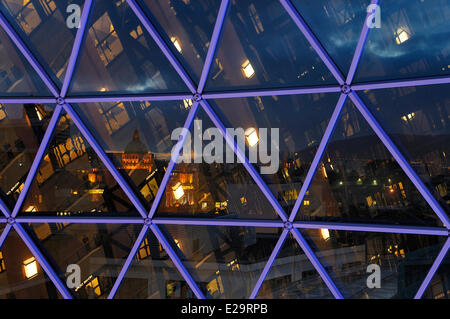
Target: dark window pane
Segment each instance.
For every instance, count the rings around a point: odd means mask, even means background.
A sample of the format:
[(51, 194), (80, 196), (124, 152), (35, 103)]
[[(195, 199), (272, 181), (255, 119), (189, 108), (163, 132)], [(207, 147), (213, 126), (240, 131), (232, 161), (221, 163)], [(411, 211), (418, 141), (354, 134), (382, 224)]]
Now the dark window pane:
[(336, 83), (334, 78), (304, 37), (278, 0), (242, 0), (232, 2), (229, 14), (226, 19), (221, 40), (211, 69), (207, 86), (207, 90), (229, 90), (235, 88), (259, 88), (320, 85)]
[(76, 33), (78, 29), (75, 27), (71, 28), (71, 21), (70, 14), (74, 11), (67, 12), (69, 4), (75, 4), (79, 6), (80, 10), (80, 15), (83, 8), (84, 0), (68, 1), (47, 0), (35, 1), (11, 0), (1, 0), (3, 10), (7, 15), (15, 29), (18, 31), (29, 47), (34, 55), (43, 65), (46, 70), (52, 77), (55, 82), (59, 84), (63, 82), (67, 65), (72, 49)]
[(86, 40), (80, 52), (80, 60), (73, 82), (71, 93), (77, 95), (84, 94), (135, 93), (151, 93), (188, 92), (187, 88), (162, 52), (140, 22), (126, 1), (94, 1), (93, 6), (93, 12), (88, 23)]
[(422, 299), (450, 299), (450, 253), (447, 252), (447, 254), (430, 283), (427, 289), (424, 293)]
[(151, 231), (149, 231), (142, 242), (115, 296), (115, 298), (122, 299), (177, 299), (194, 298), (195, 296), (157, 239)]
[(366, 12), (371, 0), (354, 0), (350, 1), (344, 0), (324, 0), (312, 1), (294, 0), (292, 2), (318, 38), (331, 57), (335, 60), (343, 72), (347, 74), (351, 64), (353, 57), (362, 29), (364, 25), (367, 13)]
[(63, 283), (74, 283), (76, 274), (69, 266), (79, 265), (80, 285), (76, 287), (67, 287), (74, 297), (84, 299), (103, 299), (107, 297), (121, 270), (143, 225), (115, 224), (74, 224), (68, 223), (46, 224), (29, 224), (29, 232), (34, 239), (39, 242), (41, 250), (57, 265), (59, 274)]
[(413, 0), (400, 0), (398, 1), (383, 1), (381, 5), (382, 27), (370, 30), (355, 79), (357, 81), (368, 81), (442, 75), (450, 75), (450, 61), (449, 57), (450, 45), (450, 3), (446, 0), (425, 1)]
[(0, 104), (0, 196), (12, 209), (23, 187), (24, 182), (30, 169), (37, 151), (47, 128), (48, 123), (53, 113), (54, 106), (38, 104)]
[(173, 246), (198, 285), (208, 298), (221, 299), (240, 299), (249, 297), (280, 236), (280, 229), (272, 228), (238, 227), (198, 226), (172, 225), (166, 226), (167, 232), (171, 237)]
[(178, 56), (183, 65), (189, 72), (192, 77), (199, 80), (200, 78), (212, 35), (221, 2), (220, 0), (204, 0), (200, 1), (190, 0), (141, 0), (142, 5), (155, 24), (174, 54)]
[(0, 96), (52, 96), (41, 79), (15, 45), (9, 38), (7, 34), (0, 27)]
[(21, 215), (36, 216), (100, 216), (139, 216), (123, 191), (66, 113), (62, 114), (47, 153), (43, 158), (40, 169), (36, 176), (22, 210)]
[(289, 299), (333, 299), (333, 296), (308, 258), (301, 249), (294, 237), (290, 234), (283, 245), (268, 274), (258, 294), (258, 298)]
[(314, 220), (395, 224), (433, 226), (442, 226), (441, 222), (378, 137), (352, 103), (348, 100), (342, 111), (334, 132), (330, 140), (315, 176), (304, 199), (296, 220)]
[[(310, 243), (323, 266), (327, 268), (330, 275), (345, 298), (360, 299), (412, 299), (415, 295), (431, 267), (443, 244), (445, 237), (404, 234), (389, 234), (339, 231), (324, 229), (306, 230), (301, 231)], [(373, 287), (378, 281), (374, 278), (379, 274), (379, 287)], [(379, 266), (376, 270), (372, 269), (373, 265)]]

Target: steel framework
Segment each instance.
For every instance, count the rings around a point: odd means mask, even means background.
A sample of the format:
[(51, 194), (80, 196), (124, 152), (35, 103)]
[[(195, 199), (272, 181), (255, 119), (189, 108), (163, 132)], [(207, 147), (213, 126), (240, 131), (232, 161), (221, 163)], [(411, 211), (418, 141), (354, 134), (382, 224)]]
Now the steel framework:
[[(279, 0), (300, 31), (333, 75), (339, 85), (322, 87), (303, 87), (284, 89), (261, 89), (203, 93), (205, 85), (230, 4), (230, 0), (222, 0), (199, 82), (195, 84), (140, 6), (135, 0), (126, 1), (192, 94), (104, 96), (66, 97), (86, 32), (87, 23), (93, 0), (86, 0), (62, 87), (58, 88), (2, 13), (0, 13), (0, 25), (34, 69), (55, 98), (8, 97), (0, 99), (0, 103), (57, 103), (56, 107), (16, 204), (12, 210), (0, 199), (0, 209), (4, 216), (0, 220), (7, 225), (0, 237), (0, 249), (12, 228), (18, 233), (63, 297), (69, 299), (74, 298), (39, 249), (21, 225), (28, 223), (122, 223), (141, 224), (142, 228), (108, 297), (114, 297), (147, 232), (153, 232), (197, 298), (204, 299), (205, 295), (173, 249), (168, 238), (161, 232), (159, 225), (199, 225), (265, 227), (277, 227), (283, 230), (278, 241), (249, 297), (255, 298), (284, 243), (290, 232), (296, 240), (335, 298), (342, 299), (342, 294), (299, 230), (304, 229), (325, 229), (352, 231), (427, 235), (447, 237), (444, 245), (415, 295), (416, 299), (420, 299), (450, 248), (450, 219), (402, 154), (359, 97), (358, 91), (411, 86), (419, 86), (450, 83), (450, 77), (422, 78), (359, 84), (352, 84), (370, 28), (364, 23), (348, 74), (344, 76), (290, 0)], [(157, 218), (155, 214), (175, 164), (174, 157), (170, 161), (150, 211), (147, 210), (106, 154), (92, 133), (73, 109), (70, 103), (126, 101), (165, 101), (190, 99), (194, 101), (183, 127), (189, 128), (200, 108), (204, 110), (222, 134), (226, 142), (230, 146), (279, 216), (280, 221), (178, 218)], [(347, 98), (351, 99), (359, 111), (445, 226), (440, 228), (318, 222), (308, 222), (294, 221), (317, 169)], [(243, 97), (308, 94), (342, 92), (338, 101), (290, 215), (285, 212), (267, 185), (229, 134), (207, 100)], [(129, 218), (23, 217), (17, 216), (38, 170), (63, 110), (67, 112), (77, 127), (131, 201), (141, 217)], [(186, 134), (177, 143), (176, 154), (180, 153)], [(372, 0), (371, 4), (378, 4), (379, 0)]]

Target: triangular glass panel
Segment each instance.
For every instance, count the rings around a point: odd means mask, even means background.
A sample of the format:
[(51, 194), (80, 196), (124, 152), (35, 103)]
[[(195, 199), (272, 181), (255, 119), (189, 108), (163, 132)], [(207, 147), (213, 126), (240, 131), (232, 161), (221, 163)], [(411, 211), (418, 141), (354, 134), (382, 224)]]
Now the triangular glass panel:
[(231, 7), (224, 26), (223, 32), (210, 72), (206, 87), (207, 91), (229, 90), (233, 89), (287, 87), (335, 84), (336, 80), (311, 46), (278, 0), (244, 0), (230, 2)]
[(53, 96), (39, 76), (5, 32), (0, 26), (0, 96)]
[(398, 88), (381, 90), (365, 91), (360, 96), (383, 128), (400, 148), (403, 154), (450, 217), (450, 189), (447, 181), (450, 176), (448, 168), (448, 157), (450, 153), (450, 85), (425, 86)]
[(27, 198), (20, 214), (24, 216), (104, 216), (140, 216), (126, 195), (67, 114), (63, 113), (57, 126), (55, 134), (49, 144), (49, 148), (43, 159), (39, 170), (32, 184)]
[(54, 105), (31, 104), (0, 104), (0, 196), (5, 203), (12, 209), (23, 187), (24, 183), (46, 130), (49, 122), (54, 110)]
[[(210, 102), (218, 114), (225, 126), (237, 130), (241, 129), (247, 133), (244, 145), (239, 145), (251, 160), (250, 149), (255, 150), (258, 155), (256, 159), (251, 161), (278, 200), (285, 211), (289, 213), (293, 207), (315, 154), (322, 138), (337, 102), (339, 94), (323, 94), (295, 95), (225, 99), (218, 99)], [(256, 143), (252, 143), (250, 138), (255, 135)]]
[(141, 243), (133, 261), (127, 271), (119, 288), (114, 298), (121, 299), (178, 299), (195, 298), (194, 294), (175, 266), (170, 258), (153, 233), (149, 230)]
[(9, 234), (0, 250), (0, 299), (58, 299), (62, 298), (54, 285), (33, 255), (15, 230), (11, 229)]
[(384, 1), (380, 4), (381, 20), (380, 28), (372, 28), (368, 35), (355, 78), (356, 82), (412, 78), (446, 75), (450, 75), (450, 66), (448, 55), (450, 48), (449, 34), (450, 24), (448, 13), (450, 9), (450, 3), (446, 1), (418, 1), (401, 0), (397, 1)]
[(171, 140), (172, 131), (183, 126), (192, 105), (191, 99), (186, 101), (142, 102), (92, 103), (72, 105), (95, 135), (103, 149), (117, 164), (117, 168), (124, 171), (124, 175), (128, 175), (131, 183), (136, 188), (136, 192), (141, 194), (149, 209), (156, 195), (170, 159), (171, 150), (178, 140)]
[(41, 224), (32, 223), (27, 230), (30, 235), (39, 245), (41, 250), (55, 266), (62, 281), (75, 298), (86, 299), (105, 299), (111, 290), (142, 228), (140, 224), (83, 224), (63, 223), (51, 224), (47, 223)]
[(221, 0), (212, 0), (194, 1), (196, 0), (167, 1), (141, 0), (142, 6), (172, 51), (178, 58), (189, 72), (190, 76), (199, 81), (207, 53), (221, 2)]
[(26, 42), (27, 46), (56, 83), (60, 84), (63, 82), (68, 63), (71, 53), (78, 27), (76, 23), (76, 18), (81, 16), (84, 4), (84, 0), (69, 1), (71, 3), (56, 1), (0, 0), (2, 10), (21, 37)]
[(356, 0), (351, 1), (341, 0), (333, 0), (311, 1), (293, 0), (292, 2), (301, 15), (305, 20), (331, 57), (333, 57), (344, 74), (348, 73), (352, 60), (367, 14), (367, 10), (370, 0)]
[(189, 90), (144, 27), (140, 24), (139, 20), (126, 1), (94, 1), (93, 6), (93, 12), (88, 22), (86, 39), (80, 51), (80, 58), (70, 91), (72, 95), (99, 94), (97, 95), (116, 94), (172, 93), (188, 92)]
[(264, 281), (256, 298), (273, 299), (335, 299), (318, 273), (293, 236), (289, 234), (284, 243)]
[(226, 218), (245, 219), (278, 219), (278, 216), (270, 203), (243, 165), (239, 163), (231, 148), (227, 146), (222, 136), (203, 109), (200, 109), (192, 124), (190, 131), (179, 158), (180, 162), (175, 165), (165, 191), (161, 199), (156, 216), (163, 217)]
[(442, 261), (438, 269), (433, 278), (430, 282), (422, 297), (424, 299), (450, 299), (450, 252), (447, 252), (446, 257)]
[(207, 298), (222, 299), (247, 299), (251, 294), (281, 234), (281, 229), (275, 228), (235, 227), (205, 226), (165, 225), (165, 232), (186, 268)]
[(316, 229), (312, 230), (300, 230), (310, 244), (322, 265), (327, 268), (329, 274), (345, 298), (352, 299), (412, 299), (421, 285), (445, 241), (445, 237), (408, 234), (373, 233), (340, 231), (326, 229)]
[(300, 221), (310, 220), (323, 221), (354, 222), (427, 226), (442, 226), (442, 223), (437, 216), (399, 165), (350, 100), (347, 101), (336, 124), (335, 130), (330, 139), (319, 167), (302, 203), (296, 219)]

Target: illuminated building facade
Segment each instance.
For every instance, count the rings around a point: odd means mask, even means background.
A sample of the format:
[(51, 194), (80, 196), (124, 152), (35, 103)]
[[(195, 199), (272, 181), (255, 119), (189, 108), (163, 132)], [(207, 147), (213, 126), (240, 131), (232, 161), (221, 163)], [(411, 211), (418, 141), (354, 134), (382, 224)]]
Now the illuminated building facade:
[[(0, 287), (1, 298), (450, 298), (450, 161), (450, 4), (445, 0), (315, 0), (0, 0)], [(195, 118), (202, 120), (203, 128), (217, 127), (236, 156), (234, 163), (177, 163), (171, 156), (173, 149), (181, 151), (171, 133), (182, 126), (192, 132)], [(279, 153), (279, 170), (273, 174), (259, 174), (264, 162), (250, 163), (246, 156), (247, 148), (259, 144), (258, 128), (279, 128), (279, 142), (270, 149)], [(367, 268), (375, 263), (381, 269), (381, 288), (367, 287)], [(227, 135), (226, 128), (243, 128), (247, 145), (244, 150)], [(374, 13), (366, 10), (370, 3), (381, 7), (381, 27), (370, 28), (366, 22)], [(70, 27), (75, 11), (68, 10), (69, 4), (80, 7), (80, 23)], [(79, 282), (71, 286), (73, 264), (79, 266)]]

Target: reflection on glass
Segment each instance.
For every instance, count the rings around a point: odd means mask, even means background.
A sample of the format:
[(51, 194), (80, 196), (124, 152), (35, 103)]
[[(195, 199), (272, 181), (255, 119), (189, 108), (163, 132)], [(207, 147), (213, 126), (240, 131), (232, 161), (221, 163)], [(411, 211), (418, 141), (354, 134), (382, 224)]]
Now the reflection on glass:
[(367, 15), (366, 11), (371, 0), (354, 0), (350, 1), (344, 0), (327, 0), (313, 1), (293, 0), (292, 2), (300, 13), (329, 54), (346, 75), (348, 71)]
[(200, 78), (204, 62), (206, 57), (221, 1), (219, 0), (204, 0), (200, 1), (192, 0), (141, 0), (143, 9), (147, 9), (146, 13), (155, 24), (163, 37), (167, 37), (166, 41), (174, 53), (179, 56), (180, 60), (188, 71), (190, 75), (197, 79)]
[(123, 191), (66, 113), (63, 113), (56, 128), (56, 130), (47, 152), (43, 158), (40, 168), (31, 187), (26, 201), (22, 208), (22, 214), (32, 216), (54, 215), (61, 216), (79, 216), (83, 215), (100, 216), (137, 216), (137, 213)]
[[(205, 112), (201, 110), (193, 122), (190, 132), (190, 144), (183, 149), (180, 155), (180, 163), (175, 165), (163, 196), (158, 207), (157, 216), (162, 217), (168, 216), (173, 217), (239, 218), (246, 219), (279, 219), (270, 203), (242, 164), (238, 162), (232, 150), (226, 146), (222, 136), (213, 137), (208, 129), (215, 127)], [(211, 163), (207, 162), (214, 159), (202, 155), (209, 154), (206, 150), (210, 140), (217, 139), (222, 142), (223, 148), (212, 152), (218, 161)], [(232, 154), (230, 163), (222, 163), (228, 159), (226, 154)], [(196, 148), (197, 140), (200, 147)]]
[(331, 137), (321, 163), (307, 193), (297, 216), (297, 220), (320, 220), (346, 222), (361, 222), (432, 226), (442, 226), (441, 222), (389, 152), (379, 139), (353, 104), (349, 100), (343, 109), (334, 132)]
[(171, 139), (172, 133), (175, 129), (183, 127), (185, 121), (192, 103), (189, 99), (188, 101), (150, 102), (125, 102), (80, 104), (74, 106), (83, 119), (92, 129), (107, 154), (114, 159), (118, 169), (123, 170), (149, 205), (153, 202), (169, 162), (172, 149), (177, 141)]
[(272, 228), (238, 227), (196, 226), (172, 225), (164, 227), (173, 241), (173, 246), (199, 286), (208, 298), (221, 299), (228, 299), (232, 298), (239, 299), (249, 297), (280, 235), (280, 230)]
[(450, 299), (450, 253), (447, 253), (447, 256), (443, 260), (440, 265), (437, 271), (424, 294), (422, 298), (425, 299)]
[(23, 56), (1, 27), (0, 29), (0, 96), (52, 96), (52, 95), (45, 86), (40, 78)]
[(391, 79), (400, 79), (416, 77), (450, 75), (450, 62), (449, 57), (450, 43), (448, 39), (450, 35), (450, 4), (447, 0), (421, 1), (401, 0), (397, 1), (383, 1), (381, 5), (382, 27), (370, 29), (355, 79), (357, 81), (371, 81)]
[(334, 298), (329, 290), (314, 267), (300, 247), (294, 237), (290, 234), (287, 238), (264, 281), (258, 294), (258, 298), (283, 299), (330, 299)]
[(20, 193), (37, 151), (47, 128), (48, 123), (53, 113), (54, 106), (36, 104), (0, 104), (0, 197), (12, 208)]
[(137, 93), (186, 92), (187, 88), (154, 41), (142, 25), (126, 1), (94, 1), (93, 6), (93, 12), (87, 25), (87, 38), (80, 52), (80, 60), (74, 78), (71, 90), (72, 94), (80, 94)]
[(195, 296), (176, 268), (174, 264), (151, 231), (149, 231), (140, 246), (137, 253), (120, 286), (115, 297), (119, 299), (177, 299), (194, 298)]
[[(258, 172), (263, 167), (273, 165), (275, 173), (261, 175), (287, 213), (292, 209), (322, 137), (338, 99), (338, 94), (314, 94), (310, 95), (259, 97), (236, 99), (222, 99), (211, 102), (226, 127), (245, 130), (246, 142), (246, 154), (249, 154), (249, 147), (255, 147), (259, 142), (258, 132), (267, 128), (267, 138), (260, 142), (267, 145), (268, 152), (272, 160), (268, 163), (262, 156), (261, 148), (266, 145), (258, 145), (258, 160), (256, 164)], [(273, 135), (274, 130), (279, 130), (279, 136)], [(278, 161), (278, 167), (274, 162), (276, 157)]]
[(278, 0), (242, 0), (230, 2), (230, 9), (225, 22), (221, 39), (218, 44), (217, 52), (212, 64), (206, 88), (211, 91), (238, 88), (256, 88), (302, 86), (324, 85), (336, 82), (329, 71), (309, 44)]
[(449, 85), (442, 85), (438, 86), (410, 87), (394, 89), (369, 91), (361, 96), (385, 130), (401, 149), (407, 159), (447, 212), (450, 215), (450, 186), (449, 182), (450, 174), (450, 162), (448, 158), (450, 154), (450, 104)]
[[(46, 274), (30, 251), (13, 228), (9, 234), (0, 250), (0, 299), (57, 299), (61, 297), (56, 288)], [(1, 229), (3, 232), (3, 225)]]
[[(47, 1), (13, 0), (1, 0), (3, 10), (11, 21), (13, 26), (24, 36), (24, 39), (34, 55), (42, 62), (44, 67), (57, 83), (62, 83), (75, 38), (77, 28), (70, 28), (67, 22), (70, 14), (67, 10), (68, 5), (67, 1), (45, 0)], [(81, 13), (83, 0), (76, 0), (69, 3), (79, 5)]]
[(77, 224), (65, 223), (49, 224), (29, 224), (28, 230), (33, 237), (40, 242), (42, 249), (57, 265), (62, 282), (73, 284), (77, 272), (73, 272), (73, 265), (78, 265), (80, 272), (80, 284), (75, 287), (67, 287), (74, 297), (84, 299), (105, 299), (108, 295), (118, 276), (143, 225), (113, 224)]
[[(330, 275), (345, 298), (362, 299), (409, 299), (413, 298), (429, 271), (433, 262), (443, 245), (445, 238), (436, 236), (430, 236), (403, 234), (395, 234), (352, 232), (329, 230), (330, 237), (325, 239), (319, 230), (301, 231), (309, 241), (321, 263), (327, 268)], [(369, 288), (367, 283), (374, 284), (378, 281), (372, 274), (380, 274), (379, 288)], [(373, 269), (369, 271), (368, 265), (378, 265), (380, 270), (375, 273)]]

